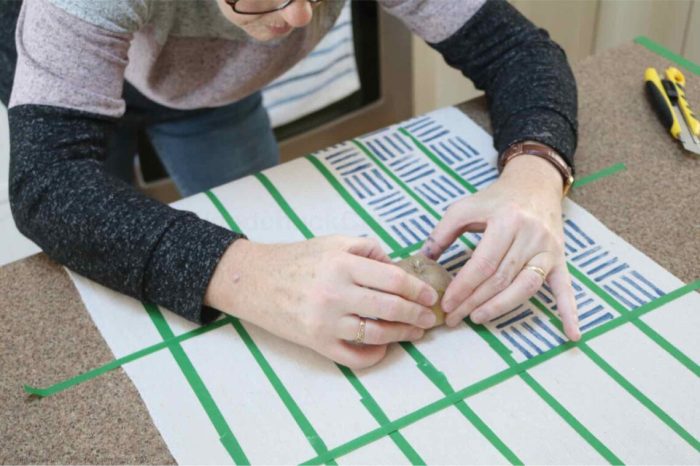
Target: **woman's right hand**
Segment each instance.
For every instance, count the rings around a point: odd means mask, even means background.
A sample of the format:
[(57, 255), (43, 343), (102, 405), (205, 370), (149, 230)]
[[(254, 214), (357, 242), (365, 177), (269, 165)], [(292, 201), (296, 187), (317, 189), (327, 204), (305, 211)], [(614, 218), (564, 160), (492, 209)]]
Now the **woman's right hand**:
[[(280, 244), (261, 244), (242, 239), (235, 241), (224, 254), (212, 277), (205, 298), (206, 304), (257, 325), (283, 338), (310, 348), (339, 363), (354, 369), (369, 367), (384, 358), (388, 344), (399, 341), (413, 341), (422, 337), (425, 329), (433, 326), (435, 317), (430, 308), (437, 301), (437, 292), (425, 283), (393, 265), (376, 240), (341, 236), (327, 236), (296, 243)], [(366, 317), (364, 345), (354, 344), (360, 325), (360, 317)]]

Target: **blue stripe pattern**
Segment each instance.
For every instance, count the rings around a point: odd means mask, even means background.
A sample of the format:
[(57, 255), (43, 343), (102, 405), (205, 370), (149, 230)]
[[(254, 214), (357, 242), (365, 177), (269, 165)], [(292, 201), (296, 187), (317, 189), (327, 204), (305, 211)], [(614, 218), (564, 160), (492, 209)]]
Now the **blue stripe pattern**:
[[(350, 6), (350, 2), (347, 2), (340, 13), (337, 22), (326, 34), (313, 50), (306, 57), (268, 85), (263, 90), (263, 102), (270, 115), (273, 125), (278, 126), (295, 120), (315, 110), (331, 104), (355, 92), (360, 87), (355, 58)], [(333, 92), (327, 92), (332, 85)]]
[[(436, 211), (443, 212), (451, 203), (470, 194), (421, 151), (412, 140), (397, 129), (403, 127), (433, 152), (438, 159), (478, 189), (495, 180), (496, 170), (464, 137), (454, 135), (428, 115), (360, 137), (360, 141), (407, 186)], [(404, 248), (424, 240), (435, 226), (435, 222), (416, 201), (381, 171), (371, 159), (352, 143), (346, 142), (327, 149), (317, 154), (364, 206)], [(563, 223), (567, 260), (629, 310), (663, 296), (664, 292), (650, 280), (601, 244), (572, 219), (564, 216)], [(487, 324), (513, 352), (523, 358), (530, 358), (564, 343), (567, 339), (549, 320), (543, 312), (528, 301)], [(572, 280), (581, 329), (584, 333), (616, 317), (618, 313), (576, 280)], [(454, 275), (466, 264), (471, 252), (462, 242), (455, 242), (440, 257), (439, 262)], [(550, 287), (545, 283), (534, 297), (558, 315), (555, 297)], [(466, 237), (475, 244), (482, 238), (480, 233), (465, 233)]]

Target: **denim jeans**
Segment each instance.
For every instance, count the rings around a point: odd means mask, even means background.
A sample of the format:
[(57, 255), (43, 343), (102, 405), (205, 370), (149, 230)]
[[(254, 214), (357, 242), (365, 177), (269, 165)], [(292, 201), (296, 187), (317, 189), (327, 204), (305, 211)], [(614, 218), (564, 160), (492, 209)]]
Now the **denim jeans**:
[(104, 163), (107, 170), (127, 182), (133, 182), (133, 163), (137, 148), (137, 134), (139, 130), (145, 131), (161, 162), (183, 196), (188, 196), (245, 176), (275, 165), (279, 162), (279, 152), (260, 93), (253, 94), (237, 102), (221, 107), (192, 110), (176, 110), (158, 104), (145, 97), (129, 84), (125, 82), (124, 97), (127, 109), (110, 140), (107, 158)]

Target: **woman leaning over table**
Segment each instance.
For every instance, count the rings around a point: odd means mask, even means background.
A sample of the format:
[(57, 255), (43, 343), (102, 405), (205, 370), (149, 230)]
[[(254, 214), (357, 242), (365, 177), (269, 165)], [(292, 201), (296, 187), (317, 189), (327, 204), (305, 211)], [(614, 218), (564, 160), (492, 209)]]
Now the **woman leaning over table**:
[[(344, 2), (339, 0), (208, 0), (196, 1), (124, 0), (118, 1), (26, 0), (0, 3), (0, 95), (9, 108), (11, 147), (10, 202), (17, 227), (55, 260), (100, 283), (137, 299), (162, 305), (195, 322), (214, 320), (219, 310), (241, 318), (353, 368), (366, 367), (382, 359), (390, 342), (419, 339), (435, 319), (428, 308), (438, 297), (433, 289), (392, 265), (376, 240), (336, 236), (289, 244), (261, 244), (143, 196), (130, 185), (136, 130), (143, 127), (182, 194), (190, 195), (276, 164), (278, 152), (258, 91), (309, 53), (333, 24)], [(574, 79), (561, 49), (503, 0), (379, 0), (379, 4), (402, 21), (487, 93), (496, 147), (505, 165), (500, 178), (483, 191), (454, 203), (428, 239), (423, 252), (435, 258), (466, 230), (486, 230), (472, 257), (447, 290), (442, 301), (448, 325), (455, 326), (466, 316), (480, 324), (509, 310), (535, 293), (546, 277), (555, 294), (568, 338), (579, 339), (575, 303), (564, 259), (561, 202), (576, 145), (576, 92)], [(359, 332), (364, 344), (354, 344)]]

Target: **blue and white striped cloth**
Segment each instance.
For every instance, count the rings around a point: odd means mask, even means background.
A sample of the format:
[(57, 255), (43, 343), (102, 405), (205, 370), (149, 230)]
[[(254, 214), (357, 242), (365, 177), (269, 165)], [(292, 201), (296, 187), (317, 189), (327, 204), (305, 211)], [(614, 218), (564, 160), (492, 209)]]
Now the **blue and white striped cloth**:
[(273, 127), (281, 126), (329, 105), (342, 99), (360, 89), (360, 83), (355, 58), (350, 4), (348, 0), (334, 26), (307, 57), (266, 87), (263, 91), (263, 102), (270, 116)]

